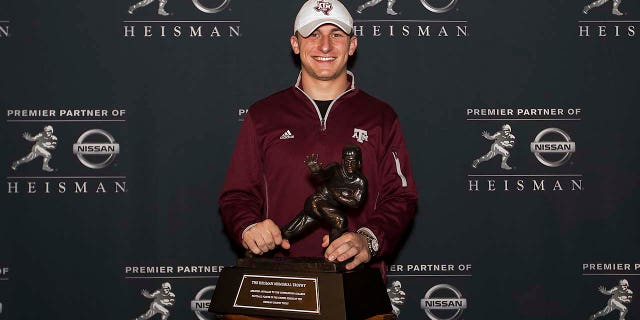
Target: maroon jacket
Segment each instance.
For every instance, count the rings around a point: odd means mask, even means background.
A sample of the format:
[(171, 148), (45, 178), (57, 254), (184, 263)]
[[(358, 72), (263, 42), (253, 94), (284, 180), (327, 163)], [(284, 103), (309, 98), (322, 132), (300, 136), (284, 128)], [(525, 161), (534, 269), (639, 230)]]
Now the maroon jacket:
[[(303, 209), (305, 199), (316, 191), (311, 174), (305, 163), (305, 156), (314, 153), (319, 154), (319, 161), (324, 164), (341, 161), (343, 147), (348, 144), (358, 145), (362, 151), (362, 171), (368, 180), (368, 196), (362, 208), (350, 210), (347, 215), (350, 232), (363, 227), (369, 228), (378, 239), (380, 247), (378, 257), (392, 254), (415, 214), (417, 196), (404, 139), (395, 113), (390, 106), (356, 88), (350, 71), (351, 88), (336, 99), (330, 106), (325, 119), (321, 119), (318, 109), (313, 101), (300, 89), (300, 81), (294, 86), (255, 103), (244, 119), (219, 201), (221, 216), (226, 229), (236, 243), (242, 244), (242, 233), (248, 226), (269, 218), (282, 228)], [(323, 256), (322, 236), (329, 231), (319, 227), (308, 235), (292, 242), (290, 256)]]

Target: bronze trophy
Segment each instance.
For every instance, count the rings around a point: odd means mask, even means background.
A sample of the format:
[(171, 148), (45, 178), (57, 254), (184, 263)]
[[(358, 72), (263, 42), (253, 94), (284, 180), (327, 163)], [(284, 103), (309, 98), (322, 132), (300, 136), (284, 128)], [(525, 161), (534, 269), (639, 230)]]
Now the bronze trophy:
[[(390, 314), (392, 309), (379, 270), (361, 265), (353, 271), (347, 271), (344, 267), (347, 262), (329, 262), (322, 258), (302, 257), (294, 258), (257, 257), (248, 253), (245, 258), (239, 259), (236, 266), (223, 269), (217, 284), (209, 310), (218, 314), (236, 314), (297, 319), (312, 319), (351, 320), (364, 319), (383, 314)], [(367, 181), (361, 171), (361, 151), (356, 145), (346, 145), (343, 150), (343, 158), (341, 163), (333, 162), (324, 167), (319, 163), (317, 153), (307, 156), (305, 161), (311, 172), (321, 183), (316, 192), (307, 198), (302, 211), (291, 221), (281, 229), (283, 238), (293, 240), (304, 235), (308, 231), (322, 223), (330, 227), (329, 241), (335, 240), (348, 230), (346, 211), (350, 208), (359, 208), (365, 201), (367, 189)]]
[(344, 207), (355, 208), (360, 207), (366, 197), (367, 187), (367, 181), (361, 172), (361, 150), (356, 146), (350, 145), (343, 148), (343, 160), (340, 164), (334, 162), (323, 168), (318, 161), (318, 154), (313, 154), (307, 157), (305, 161), (312, 174), (324, 183), (315, 192), (306, 199), (303, 210), (290, 222), (282, 230), (283, 239), (293, 239), (303, 234), (321, 221), (331, 226), (330, 237), (330, 243), (346, 232), (348, 225)]

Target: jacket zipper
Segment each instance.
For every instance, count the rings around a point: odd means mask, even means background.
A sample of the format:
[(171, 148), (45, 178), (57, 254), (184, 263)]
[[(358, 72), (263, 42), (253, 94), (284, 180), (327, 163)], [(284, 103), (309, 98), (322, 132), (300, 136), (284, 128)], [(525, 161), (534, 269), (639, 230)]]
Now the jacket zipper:
[(332, 101), (329, 106), (325, 115), (325, 117), (322, 117), (322, 115), (317, 105), (314, 100), (301, 89), (297, 87), (295, 88), (299, 90), (299, 91), (303, 93), (310, 101), (315, 108), (318, 116), (320, 120), (321, 130), (322, 131), (326, 131), (326, 127), (327, 119), (332, 108), (332, 107), (336, 101), (344, 95), (354, 90), (355, 89), (351, 88), (341, 94), (333, 100)]

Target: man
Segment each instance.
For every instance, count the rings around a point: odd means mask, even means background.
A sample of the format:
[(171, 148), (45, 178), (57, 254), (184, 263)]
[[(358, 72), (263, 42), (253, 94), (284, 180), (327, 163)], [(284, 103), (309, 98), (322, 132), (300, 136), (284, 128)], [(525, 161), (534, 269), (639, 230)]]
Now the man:
[(43, 131), (32, 137), (29, 133), (23, 133), (22, 137), (28, 141), (35, 142), (30, 153), (26, 156), (12, 163), (11, 169), (15, 171), (22, 164), (30, 162), (40, 156), (43, 158), (42, 170), (48, 172), (52, 172), (55, 170), (48, 165), (53, 155), (47, 150), (55, 150), (57, 146), (57, 137), (53, 135), (53, 127), (49, 125), (44, 127)]
[[(370, 0), (359, 6), (358, 7), (356, 11), (360, 14), (367, 8), (372, 7), (383, 1), (381, 0)], [(396, 1), (394, 0), (387, 0), (387, 6), (386, 13), (389, 15), (397, 15), (398, 13), (394, 11), (393, 6), (394, 5)]]
[[(133, 14), (135, 10), (141, 7), (144, 7), (152, 3), (155, 0), (143, 0), (129, 7), (128, 12), (129, 14)], [(165, 10), (164, 8), (168, 1), (169, 0), (159, 0), (159, 5), (157, 13), (160, 15), (164, 16), (168, 16), (171, 14)]]
[(405, 292), (401, 289), (401, 285), (400, 281), (394, 281), (392, 284), (392, 288), (388, 288), (387, 291), (392, 307), (394, 315), (399, 318), (400, 311), (399, 307), (405, 304), (406, 296)]
[(361, 150), (355, 145), (344, 146), (342, 164), (332, 163), (325, 168), (318, 162), (318, 154), (313, 154), (307, 157), (305, 161), (313, 175), (324, 182), (313, 195), (309, 196), (305, 202), (304, 209), (290, 222), (282, 230), (283, 238), (288, 240), (305, 233), (319, 222), (323, 221), (331, 227), (331, 231), (329, 235), (329, 241), (332, 242), (341, 235), (348, 231), (348, 220), (345, 214), (345, 207), (358, 208), (363, 202), (367, 189), (367, 180), (361, 173)]
[(171, 287), (170, 283), (166, 282), (161, 284), (161, 290), (157, 290), (151, 294), (146, 290), (142, 290), (141, 293), (145, 298), (154, 299), (150, 306), (148, 311), (144, 314), (136, 318), (136, 320), (144, 320), (149, 319), (156, 314), (160, 314), (162, 320), (168, 320), (170, 313), (167, 308), (173, 306), (175, 303), (175, 294), (171, 292)]
[(619, 319), (624, 320), (627, 313), (628, 309), (624, 304), (630, 304), (631, 302), (633, 292), (629, 288), (629, 282), (625, 279), (619, 280), (619, 285), (614, 287), (610, 290), (606, 290), (603, 286), (599, 287), (599, 291), (603, 294), (612, 296), (611, 297), (608, 302), (606, 307), (599, 311), (595, 314), (590, 316), (588, 320), (593, 320), (597, 318), (605, 316), (610, 313), (614, 310), (618, 310), (620, 312)]
[[(294, 24), (294, 35), (289, 38), (292, 50), (301, 60), (301, 71), (295, 86), (277, 93), (254, 104), (250, 109), (243, 123), (219, 201), (221, 216), (226, 229), (234, 241), (258, 256), (281, 247), (278, 255), (293, 256), (324, 257), (328, 260), (342, 262), (354, 258), (344, 266), (349, 270), (375, 259), (383, 273), (382, 259), (394, 253), (398, 243), (405, 233), (415, 214), (417, 195), (409, 164), (407, 151), (396, 114), (389, 106), (358, 89), (353, 74), (347, 70), (347, 61), (355, 52), (358, 40), (353, 35), (353, 20), (346, 8), (338, 0), (309, 0), (301, 7)], [(282, 237), (280, 228), (296, 216), (305, 200), (315, 189), (305, 165), (305, 156), (318, 153), (320, 159), (339, 159), (344, 145), (357, 144), (362, 151), (362, 173), (368, 180), (367, 198), (362, 206), (349, 212), (347, 232), (332, 242), (324, 229), (318, 228), (292, 243)]]
[[(603, 5), (610, 0), (596, 0), (583, 8), (583, 14), (588, 14), (588, 12), (592, 9), (596, 7), (599, 7)], [(613, 4), (612, 13), (614, 15), (621, 16), (625, 14), (618, 10), (618, 8), (622, 1), (623, 0), (613, 0)]]
[(502, 130), (497, 132), (493, 135), (489, 135), (489, 133), (485, 131), (481, 135), (488, 140), (496, 141), (492, 145), (490, 151), (486, 154), (479, 158), (473, 161), (472, 166), (473, 168), (477, 168), (480, 163), (487, 161), (493, 158), (497, 155), (501, 155), (502, 159), (501, 164), (501, 168), (505, 170), (511, 170), (512, 168), (506, 163), (510, 155), (506, 148), (513, 148), (515, 141), (515, 136), (511, 133), (511, 129), (510, 125), (506, 124), (502, 126)]

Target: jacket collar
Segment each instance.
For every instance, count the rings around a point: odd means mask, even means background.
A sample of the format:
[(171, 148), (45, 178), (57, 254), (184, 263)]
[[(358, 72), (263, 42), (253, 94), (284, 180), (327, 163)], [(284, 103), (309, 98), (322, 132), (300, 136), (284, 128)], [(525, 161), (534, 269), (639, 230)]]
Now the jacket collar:
[[(350, 85), (349, 89), (346, 90), (348, 91), (355, 90), (355, 77), (353, 73), (351, 71), (347, 70), (347, 76), (349, 83), (350, 81)], [(301, 83), (301, 72), (300, 72), (297, 78), (295, 85), (296, 88), (302, 91), (304, 91)]]

